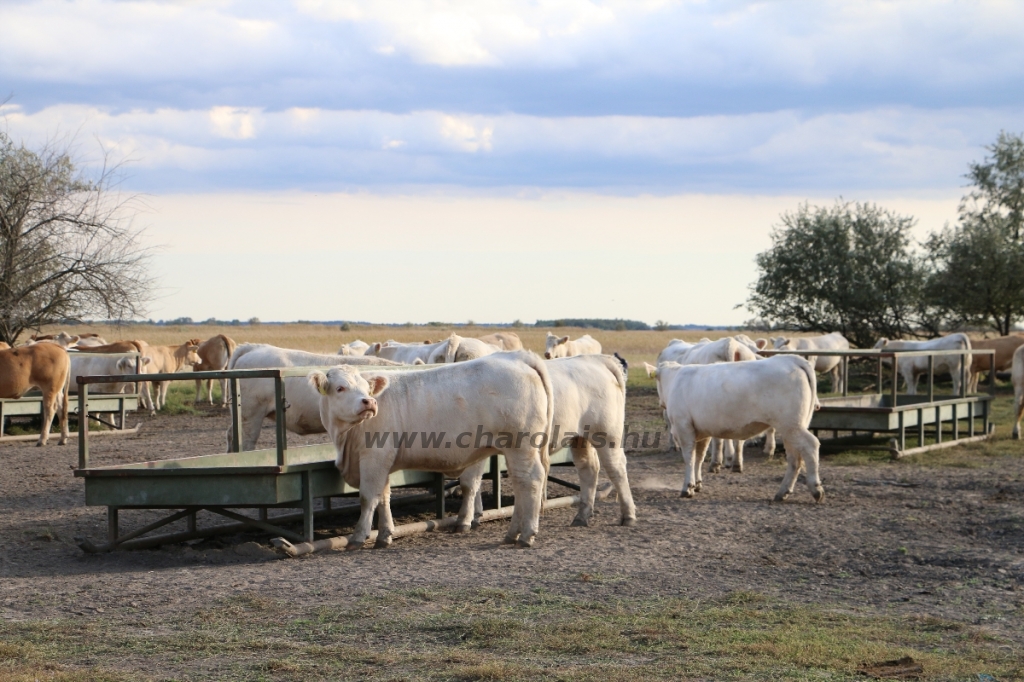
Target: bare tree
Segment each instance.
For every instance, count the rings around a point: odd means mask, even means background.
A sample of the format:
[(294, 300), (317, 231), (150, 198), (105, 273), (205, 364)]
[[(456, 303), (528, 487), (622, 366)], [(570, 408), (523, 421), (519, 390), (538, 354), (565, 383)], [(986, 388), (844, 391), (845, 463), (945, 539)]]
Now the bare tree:
[(118, 190), (119, 166), (105, 163), (92, 180), (77, 169), (69, 141), (49, 142), (36, 152), (13, 142), (5, 131), (0, 131), (0, 339), (13, 345), (22, 331), (70, 319), (101, 316), (110, 319), (130, 319), (142, 315), (153, 284), (146, 271), (148, 251), (141, 243), (133, 221), (141, 205), (135, 197), (122, 195)]

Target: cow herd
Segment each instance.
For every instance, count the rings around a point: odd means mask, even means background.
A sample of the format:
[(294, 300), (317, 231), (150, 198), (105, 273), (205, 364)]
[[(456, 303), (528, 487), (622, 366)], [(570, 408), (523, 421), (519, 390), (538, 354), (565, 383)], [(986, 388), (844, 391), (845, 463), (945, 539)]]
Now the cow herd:
[[(60, 415), (62, 445), (67, 439), (68, 391), (76, 389), (75, 376), (178, 372), (186, 365), (198, 370), (311, 367), (307, 375), (285, 378), (285, 428), (297, 434), (327, 433), (335, 447), (337, 466), (345, 481), (360, 490), (361, 514), (350, 543), (357, 546), (369, 538), (374, 512), (378, 515), (377, 545), (389, 545), (394, 527), (390, 506), (389, 474), (402, 468), (439, 472), (459, 479), (463, 494), (456, 530), (469, 530), (482, 510), (479, 488), (489, 456), (500, 452), (505, 458), (516, 502), (506, 541), (529, 547), (537, 534), (551, 453), (567, 448), (580, 478), (580, 502), (573, 525), (591, 523), (599, 473), (603, 468), (617, 492), (621, 524), (630, 526), (636, 520), (623, 447), (627, 369), (623, 357), (602, 354), (601, 344), (588, 335), (574, 339), (548, 333), (543, 359), (524, 348), (516, 333), (501, 332), (477, 339), (452, 334), (442, 341), (414, 343), (356, 341), (341, 347), (336, 354), (321, 354), (254, 343), (239, 344), (224, 335), (170, 346), (156, 346), (137, 340), (109, 343), (94, 335), (71, 336), (63, 332), (0, 352), (0, 398), (17, 398), (34, 386), (43, 393), (43, 428), (38, 444), (46, 444), (53, 416)], [(825, 494), (819, 473), (819, 442), (808, 428), (818, 403), (816, 373), (831, 375), (833, 392), (844, 390), (838, 356), (826, 352), (851, 348), (841, 333), (815, 337), (755, 339), (742, 335), (692, 343), (673, 339), (646, 370), (655, 380), (660, 406), (684, 463), (682, 497), (692, 497), (701, 490), (704, 458), (711, 448), (711, 472), (725, 464), (742, 472), (744, 440), (765, 435), (765, 452), (774, 453), (776, 435), (786, 445), (787, 469), (774, 499), (781, 501), (792, 493), (802, 470), (812, 498), (820, 503)], [(255, 450), (264, 420), (276, 416), (277, 404), (272, 378), (243, 380), (239, 440), (243, 450)], [(974, 348), (995, 349), (995, 370), (1013, 368), (1018, 424), (1024, 411), (1024, 336), (974, 341)], [(890, 350), (972, 350), (972, 341), (962, 333), (926, 341), (879, 341), (875, 348)], [(957, 392), (962, 371), (972, 388), (987, 364), (978, 367), (969, 354), (934, 356), (934, 372), (950, 372)], [(897, 365), (911, 394), (920, 375), (928, 371), (928, 358), (908, 358)], [(143, 405), (153, 413), (166, 403), (167, 381), (140, 388)], [(116, 382), (91, 387), (100, 392), (121, 393), (131, 384)], [(771, 350), (823, 351), (810, 357), (764, 353)], [(196, 380), (196, 403), (202, 398), (202, 382)], [(212, 385), (207, 384), (206, 399), (212, 403)], [(229, 426), (228, 448), (235, 438)]]

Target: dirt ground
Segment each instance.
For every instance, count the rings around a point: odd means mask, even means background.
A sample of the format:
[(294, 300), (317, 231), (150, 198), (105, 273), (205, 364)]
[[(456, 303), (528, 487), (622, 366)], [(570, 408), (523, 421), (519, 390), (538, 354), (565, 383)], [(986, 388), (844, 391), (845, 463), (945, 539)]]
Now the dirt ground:
[[(615, 501), (601, 502), (594, 527), (571, 528), (572, 509), (544, 513), (535, 549), (513, 550), (499, 545), (507, 522), (492, 522), (467, 536), (436, 533), (398, 539), (390, 549), (329, 552), (293, 559), (278, 558), (265, 535), (241, 535), (148, 550), (86, 555), (74, 544), (74, 537), (106, 538), (105, 508), (85, 507), (82, 481), (71, 476), (78, 457), (75, 444), (37, 448), (32, 443), (0, 445), (0, 618), (10, 622), (51, 618), (146, 617), (151, 621), (238, 594), (255, 592), (286, 599), (299, 607), (330, 599), (347, 600), (396, 588), (462, 588), (486, 586), (528, 590), (542, 588), (570, 596), (577, 590), (611, 599), (649, 595), (710, 598), (743, 589), (790, 602), (839, 605), (857, 612), (930, 616), (978, 625), (1020, 650), (1024, 639), (1024, 457), (992, 457), (974, 467), (878, 462), (836, 465), (822, 458), (827, 500), (816, 505), (802, 484), (787, 503), (771, 503), (785, 466), (748, 446), (745, 473), (705, 474), (704, 490), (693, 500), (679, 498), (683, 467), (679, 455), (664, 452), (665, 437), (657, 448), (629, 453), (629, 474), (638, 509), (638, 525), (619, 528)], [(137, 437), (93, 440), (94, 466), (223, 451), (226, 411), (208, 408), (198, 415), (139, 417), (144, 424)], [(641, 425), (655, 422), (657, 400), (650, 388), (630, 391), (627, 421)], [(124, 511), (121, 525), (126, 530), (139, 526), (154, 513)], [(348, 515), (317, 525), (320, 531), (344, 530), (355, 520)], [(564, 579), (579, 574), (603, 576), (596, 584)], [(324, 441), (324, 437), (291, 438), (291, 445)], [(553, 484), (552, 496), (568, 492)], [(397, 522), (410, 514), (396, 509)]]

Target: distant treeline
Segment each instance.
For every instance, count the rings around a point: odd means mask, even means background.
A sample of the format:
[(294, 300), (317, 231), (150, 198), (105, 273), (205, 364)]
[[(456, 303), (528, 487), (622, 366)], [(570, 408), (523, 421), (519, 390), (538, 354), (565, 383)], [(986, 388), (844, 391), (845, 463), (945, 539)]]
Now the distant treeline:
[(534, 326), (539, 327), (566, 327), (593, 328), (607, 330), (650, 330), (651, 326), (642, 321), (617, 319), (583, 318), (565, 318), (556, 320), (538, 320)]

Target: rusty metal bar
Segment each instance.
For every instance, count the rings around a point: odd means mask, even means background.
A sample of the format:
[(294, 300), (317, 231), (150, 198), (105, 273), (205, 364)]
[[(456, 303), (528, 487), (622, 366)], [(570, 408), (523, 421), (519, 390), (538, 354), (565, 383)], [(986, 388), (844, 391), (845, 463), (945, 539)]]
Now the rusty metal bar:
[(501, 506), (502, 486), (501, 475), (499, 459), (499, 455), (492, 455), (490, 459), (490, 477), (492, 481), (492, 486), (494, 498), (494, 508), (498, 510)]
[(928, 402), (934, 402), (934, 356), (929, 356), (928, 359)]
[(898, 377), (898, 356), (894, 353), (892, 356), (892, 366), (893, 374), (891, 391), (892, 407), (897, 407)]
[(242, 421), (240, 413), (240, 381), (236, 378), (229, 379), (230, 393), (231, 415), (231, 451), (237, 453), (241, 451), (241, 429)]

